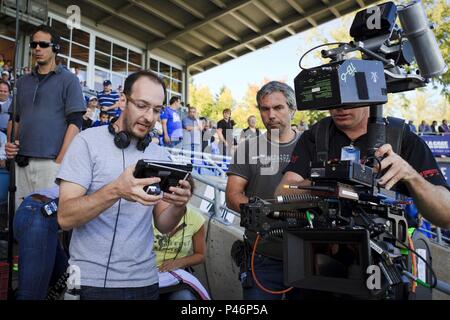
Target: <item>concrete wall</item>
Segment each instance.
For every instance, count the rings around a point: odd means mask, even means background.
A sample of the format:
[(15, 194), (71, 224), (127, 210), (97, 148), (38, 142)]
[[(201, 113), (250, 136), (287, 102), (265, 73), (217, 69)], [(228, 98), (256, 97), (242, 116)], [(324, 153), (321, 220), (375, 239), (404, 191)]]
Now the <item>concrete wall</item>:
[(210, 224), (207, 246), (207, 254), (205, 263), (194, 268), (196, 275), (206, 288), (208, 288), (208, 283), (205, 279), (207, 274), (209, 282), (209, 291), (213, 299), (218, 300), (226, 299), (233, 300), (238, 300), (242, 299), (242, 289), (241, 284), (238, 279), (239, 270), (232, 260), (230, 252), (233, 243), (237, 240), (242, 238), (243, 230), (235, 226), (227, 226), (213, 219)]
[[(435, 273), (439, 280), (443, 281), (450, 284), (450, 247), (446, 246), (446, 247), (433, 243), (431, 243), (430, 248), (432, 255), (432, 266)], [(450, 300), (450, 296), (443, 293), (435, 289), (433, 291), (433, 300)]]

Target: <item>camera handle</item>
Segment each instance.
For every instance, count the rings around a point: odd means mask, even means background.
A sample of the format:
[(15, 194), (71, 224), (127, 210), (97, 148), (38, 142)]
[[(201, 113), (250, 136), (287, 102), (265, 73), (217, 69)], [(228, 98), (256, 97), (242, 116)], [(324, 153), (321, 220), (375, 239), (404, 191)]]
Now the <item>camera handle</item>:
[(368, 141), (367, 158), (371, 158), (366, 165), (373, 167), (375, 163), (374, 160), (374, 156), (376, 149), (386, 143), (386, 120), (383, 116), (383, 105), (371, 105), (370, 108), (370, 115), (368, 121), (367, 127)]

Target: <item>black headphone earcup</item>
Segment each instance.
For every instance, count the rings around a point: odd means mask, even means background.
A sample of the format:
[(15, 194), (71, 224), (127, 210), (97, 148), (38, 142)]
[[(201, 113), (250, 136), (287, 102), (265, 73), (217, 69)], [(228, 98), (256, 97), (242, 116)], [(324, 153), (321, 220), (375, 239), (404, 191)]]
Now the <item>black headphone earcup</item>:
[(116, 146), (120, 149), (124, 149), (128, 147), (130, 144), (131, 139), (127, 133), (123, 131), (120, 132), (115, 134), (114, 137), (114, 142)]
[(136, 146), (138, 151), (145, 151), (145, 150), (151, 142), (151, 137), (150, 135), (146, 135), (144, 138), (139, 140)]

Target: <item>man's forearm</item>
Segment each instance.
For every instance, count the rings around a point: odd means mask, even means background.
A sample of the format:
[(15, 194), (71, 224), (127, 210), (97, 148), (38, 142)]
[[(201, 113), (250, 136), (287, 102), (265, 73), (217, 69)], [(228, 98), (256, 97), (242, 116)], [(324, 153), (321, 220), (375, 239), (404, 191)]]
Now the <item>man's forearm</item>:
[(228, 208), (236, 212), (240, 212), (240, 204), (244, 204), (249, 202), (249, 198), (243, 194), (241, 193), (236, 193), (229, 195), (226, 200), (227, 200), (226, 203)]
[(432, 184), (419, 175), (407, 182), (407, 185), (409, 190), (420, 213), (428, 220), (437, 226), (444, 228), (450, 228), (450, 191), (442, 186), (437, 186)]
[(65, 134), (62, 146), (56, 159), (56, 163), (61, 163), (68, 148), (73, 139), (79, 132), (79, 130), (77, 126), (73, 124), (69, 124)]
[(60, 199), (58, 211), (58, 222), (63, 230), (69, 230), (75, 227), (81, 226), (96, 218), (103, 212), (109, 208), (120, 199), (113, 183), (110, 183), (92, 194), (66, 200)]

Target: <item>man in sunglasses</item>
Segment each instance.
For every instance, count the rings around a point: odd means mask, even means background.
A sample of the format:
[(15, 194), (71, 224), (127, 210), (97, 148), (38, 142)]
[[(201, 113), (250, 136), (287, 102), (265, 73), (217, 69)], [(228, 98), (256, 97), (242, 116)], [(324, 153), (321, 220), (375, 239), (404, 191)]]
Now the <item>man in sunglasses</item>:
[[(9, 159), (15, 158), (16, 164), (16, 206), (18, 206), (25, 196), (39, 190), (53, 186), (59, 166), (69, 145), (74, 137), (80, 130), (82, 123), (82, 117), (86, 109), (81, 87), (77, 77), (61, 65), (57, 65), (55, 60), (59, 49), (60, 38), (54, 29), (45, 25), (39, 25), (33, 32), (31, 36), (30, 48), (36, 66), (32, 72), (19, 78), (17, 84), (16, 126), (15, 143), (6, 143), (6, 152)], [(12, 116), (8, 125), (8, 132), (10, 137), (12, 122)], [(12, 106), (9, 112), (12, 113)]]

